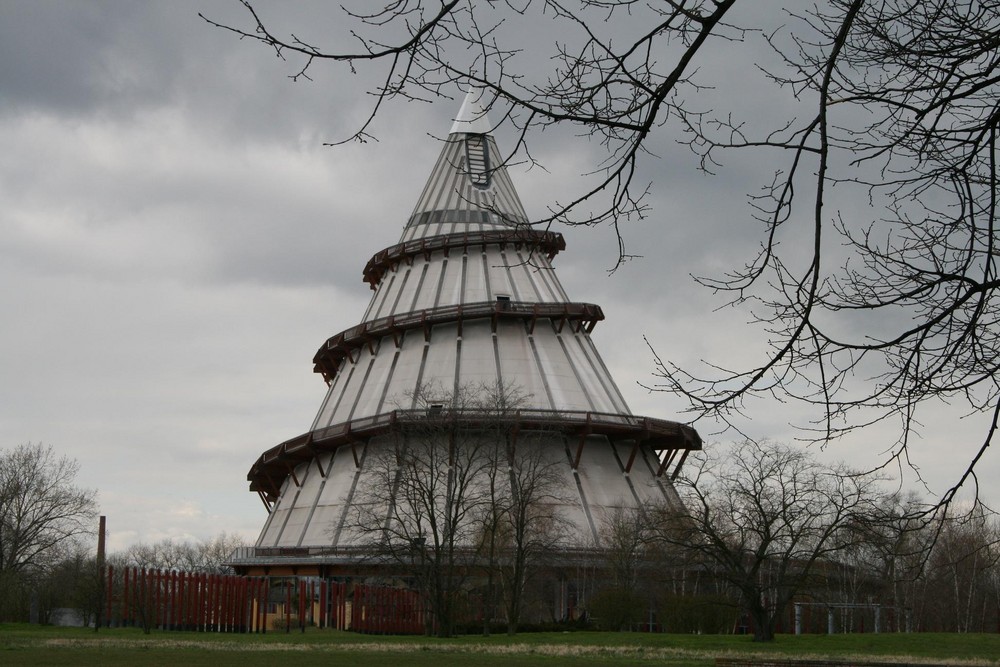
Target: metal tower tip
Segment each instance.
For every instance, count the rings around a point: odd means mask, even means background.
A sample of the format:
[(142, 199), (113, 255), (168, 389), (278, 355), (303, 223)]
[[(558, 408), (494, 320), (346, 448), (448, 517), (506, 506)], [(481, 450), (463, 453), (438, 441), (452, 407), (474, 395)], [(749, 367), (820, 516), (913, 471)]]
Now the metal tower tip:
[(489, 120), (482, 103), (485, 96), (485, 90), (478, 90), (473, 88), (468, 91), (451, 129), (450, 134), (460, 133), (485, 135), (492, 133), (493, 127)]

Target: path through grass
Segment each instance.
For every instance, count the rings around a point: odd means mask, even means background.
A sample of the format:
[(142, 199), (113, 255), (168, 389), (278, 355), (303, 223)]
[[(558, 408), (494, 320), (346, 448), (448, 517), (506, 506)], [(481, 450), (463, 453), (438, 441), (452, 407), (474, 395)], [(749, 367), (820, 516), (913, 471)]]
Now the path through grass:
[(292, 661), (298, 667), (338, 664), (362, 664), (366, 667), (447, 667), (462, 665), (527, 667), (667, 665), (671, 667), (710, 667), (716, 657), (747, 655), (815, 659), (832, 658), (849, 663), (863, 661), (916, 664), (921, 662), (1000, 667), (1000, 635), (908, 634), (809, 636), (781, 636), (771, 644), (755, 644), (746, 637), (583, 632), (523, 634), (513, 638), (469, 636), (444, 640), (420, 637), (376, 637), (342, 632), (312, 630), (304, 634), (216, 635), (205, 633), (155, 632), (149, 636), (131, 628), (97, 632), (88, 630), (0, 624), (0, 665), (22, 666), (43, 665), (190, 665), (196, 667), (262, 667)]

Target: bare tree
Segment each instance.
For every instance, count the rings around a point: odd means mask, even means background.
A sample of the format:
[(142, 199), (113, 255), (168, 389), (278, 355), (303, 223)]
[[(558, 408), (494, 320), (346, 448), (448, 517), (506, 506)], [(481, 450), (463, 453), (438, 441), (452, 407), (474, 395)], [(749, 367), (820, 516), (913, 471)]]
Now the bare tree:
[(650, 545), (653, 541), (654, 529), (650, 515), (643, 508), (617, 506), (612, 508), (602, 517), (601, 528), (602, 543), (614, 585), (621, 590), (633, 591), (638, 584), (643, 567), (649, 560)]
[(357, 507), (353, 528), (366, 537), (371, 556), (388, 559), (413, 575), (437, 622), (437, 633), (450, 635), (469, 577), (484, 575), (484, 629), (486, 633), (498, 602), (502, 599), (509, 633), (515, 633), (523, 610), (527, 581), (555, 545), (566, 541), (566, 527), (560, 509), (566, 500), (560, 496), (559, 460), (545, 456), (542, 439), (552, 434), (519, 431), (516, 412), (526, 399), (518, 389), (507, 386), (469, 386), (452, 393), (424, 386), (406, 401), (412, 408), (397, 411), (397, 429), (388, 441), (373, 445), (365, 466), (367, 476)]
[(895, 493), (884, 499), (877, 510), (875, 520), (847, 524), (838, 535), (840, 547), (835, 559), (845, 572), (841, 579), (852, 579), (854, 596), (843, 601), (854, 603), (861, 600), (866, 596), (876, 600), (890, 610), (889, 626), (897, 631), (907, 631), (912, 609), (916, 601), (928, 558), (940, 529), (940, 521), (936, 515), (928, 513), (929, 505), (913, 492), (903, 494)]
[[(711, 169), (726, 149), (782, 151), (787, 162), (753, 204), (765, 231), (759, 254), (723, 278), (701, 280), (708, 287), (730, 293), (737, 304), (757, 304), (755, 319), (768, 333), (771, 345), (761, 364), (745, 369), (712, 369), (699, 376), (660, 360), (663, 388), (687, 396), (697, 414), (730, 419), (753, 397), (774, 395), (816, 408), (808, 437), (824, 441), (891, 419), (900, 425), (892, 455), (905, 465), (909, 440), (918, 430), (922, 410), (953, 400), (986, 417), (984, 437), (963, 475), (941, 498), (946, 505), (967, 479), (975, 480), (974, 468), (994, 438), (1000, 413), (997, 361), (1000, 356), (996, 213), (997, 191), (996, 148), (1000, 45), (1000, 3), (959, 0), (832, 0), (791, 13), (791, 28), (768, 37), (785, 66), (769, 73), (775, 84), (792, 91), (799, 102), (793, 116), (766, 127), (737, 118), (687, 114), (692, 147), (701, 154), (703, 168)], [(871, 211), (858, 212), (851, 201), (868, 202)], [(802, 243), (778, 244), (799, 231)], [(832, 202), (848, 208), (848, 212), (829, 209)]]
[[(96, 492), (75, 486), (79, 465), (75, 460), (57, 456), (50, 446), (29, 443), (0, 453), (0, 590), (10, 595), (24, 578), (47, 569), (62, 556), (61, 546), (70, 544), (74, 538), (96, 530)], [(7, 608), (0, 598), (0, 614)]]
[(134, 543), (113, 557), (117, 565), (139, 568), (228, 574), (233, 571), (226, 563), (236, 549), (246, 545), (246, 540), (240, 536), (223, 531), (214, 537), (203, 541), (179, 541), (167, 538), (151, 543)]
[(658, 538), (699, 556), (740, 593), (741, 603), (752, 620), (755, 641), (772, 641), (776, 623), (797, 591), (810, 582), (816, 563), (832, 558), (844, 545), (842, 527), (875, 520), (880, 494), (878, 476), (821, 466), (805, 452), (777, 444), (746, 441), (726, 451), (698, 452), (675, 483), (687, 510), (668, 508), (661, 513)]
[[(610, 587), (597, 592), (590, 600), (590, 609), (600, 627), (621, 631), (627, 630), (641, 621), (650, 604), (649, 586), (654, 580), (649, 570), (655, 563), (662, 564), (655, 551), (654, 516), (642, 508), (617, 505), (605, 512), (601, 519), (601, 549), (610, 577)], [(646, 586), (646, 595), (641, 595), (638, 589), (641, 580)]]
[(985, 632), (993, 629), (994, 625), (986, 620), (996, 620), (998, 610), (995, 605), (997, 594), (992, 588), (995, 583), (995, 571), (1000, 568), (1000, 529), (995, 516), (984, 512), (982, 506), (976, 506), (973, 510), (958, 517), (940, 516), (927, 528), (936, 532), (936, 539), (928, 541), (930, 546), (924, 575), (926, 579), (925, 596), (920, 622), (944, 631), (961, 632)]
[[(898, 423), (898, 439), (889, 456), (906, 466), (907, 446), (923, 412), (943, 399), (985, 416), (983, 438), (965, 471), (941, 500), (946, 504), (973, 475), (1000, 422), (998, 290), (996, 155), (1000, 50), (1000, 2), (993, 0), (825, 0), (805, 6), (710, 0), (639, 2), (632, 0), (535, 0), (488, 2), (402, 0), (378, 6), (349, 3), (343, 11), (348, 39), (323, 44), (305, 31), (284, 32), (266, 7), (242, 0), (248, 21), (242, 25), (215, 25), (264, 45), (291, 62), (292, 78), (306, 78), (319, 62), (342, 68), (371, 82), (372, 113), (349, 139), (366, 140), (374, 135), (379, 112), (394, 100), (426, 100), (470, 87), (486, 91), (494, 117), (515, 128), (519, 136), (509, 160), (536, 164), (532, 148), (540, 131), (564, 126), (605, 148), (576, 191), (535, 223), (619, 224), (647, 215), (650, 177), (644, 177), (657, 141), (684, 136), (708, 173), (719, 169), (728, 151), (753, 151), (785, 162), (749, 201), (762, 226), (760, 249), (729, 274), (699, 279), (749, 311), (770, 342), (760, 362), (741, 367), (686, 368), (657, 357), (658, 388), (687, 398), (694, 418), (713, 419), (735, 428), (757, 398), (791, 401), (807, 408), (806, 437), (826, 441), (879, 422)], [(758, 59), (760, 40), (767, 40), (781, 61), (764, 72), (777, 97), (792, 98), (785, 110), (745, 118), (737, 95), (728, 101), (712, 92), (711, 59), (721, 51), (729, 62)], [(524, 32), (542, 21), (545, 38), (524, 39)], [(629, 256), (619, 233), (619, 260)]]
[(91, 544), (74, 540), (72, 544), (65, 545), (60, 550), (62, 556), (33, 582), (38, 601), (40, 617), (44, 623), (50, 620), (52, 612), (57, 608), (73, 608), (79, 613), (84, 625), (88, 626), (93, 622), (96, 630), (99, 617), (105, 599), (97, 562)]
[(551, 434), (543, 432), (522, 433), (516, 443), (511, 441), (500, 464), (501, 471), (505, 470), (509, 486), (501, 496), (492, 500), (499, 503), (500, 521), (496, 531), (503, 537), (499, 569), (503, 585), (508, 636), (516, 633), (522, 616), (527, 585), (531, 576), (559, 547), (567, 545), (569, 526), (560, 508), (566, 503), (558, 461), (545, 455), (545, 446), (550, 443)]
[(482, 478), (490, 463), (487, 449), (492, 443), (488, 433), (460, 426), (460, 417), (478, 411), (473, 392), (465, 390), (452, 394), (424, 387), (411, 398), (415, 408), (385, 443), (368, 445), (373, 448), (365, 465), (367, 477), (353, 516), (353, 528), (364, 538), (373, 557), (388, 559), (413, 575), (431, 610), (440, 636), (451, 636), (464, 583), (478, 562), (477, 520), (490, 498)]

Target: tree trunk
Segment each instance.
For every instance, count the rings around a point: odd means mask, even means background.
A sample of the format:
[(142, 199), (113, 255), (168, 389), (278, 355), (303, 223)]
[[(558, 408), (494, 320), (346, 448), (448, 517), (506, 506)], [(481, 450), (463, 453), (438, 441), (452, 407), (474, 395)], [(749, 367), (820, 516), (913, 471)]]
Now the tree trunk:
[(758, 604), (754, 604), (748, 610), (753, 624), (754, 642), (768, 642), (774, 640), (774, 633), (773, 618), (766, 608)]

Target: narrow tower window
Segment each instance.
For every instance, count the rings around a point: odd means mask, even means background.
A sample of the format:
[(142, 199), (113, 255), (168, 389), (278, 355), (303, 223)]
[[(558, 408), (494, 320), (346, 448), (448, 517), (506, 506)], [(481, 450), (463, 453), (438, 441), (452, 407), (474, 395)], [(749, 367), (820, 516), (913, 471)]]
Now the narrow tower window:
[(475, 186), (481, 188), (486, 188), (490, 187), (491, 177), (488, 143), (485, 135), (470, 135), (465, 138), (466, 164), (470, 179)]

